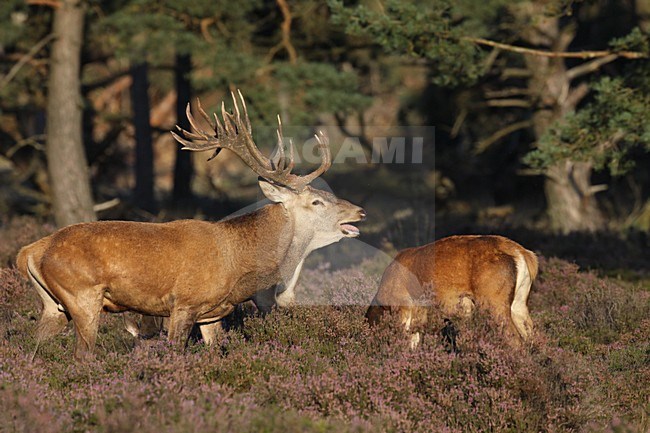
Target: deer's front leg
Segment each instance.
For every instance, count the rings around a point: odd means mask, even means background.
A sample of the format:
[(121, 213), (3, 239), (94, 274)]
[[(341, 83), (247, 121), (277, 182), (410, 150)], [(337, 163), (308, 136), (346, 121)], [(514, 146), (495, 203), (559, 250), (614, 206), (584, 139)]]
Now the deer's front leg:
[(196, 313), (186, 309), (173, 309), (170, 315), (170, 320), (168, 338), (177, 348), (184, 348), (187, 343), (190, 331), (196, 320)]

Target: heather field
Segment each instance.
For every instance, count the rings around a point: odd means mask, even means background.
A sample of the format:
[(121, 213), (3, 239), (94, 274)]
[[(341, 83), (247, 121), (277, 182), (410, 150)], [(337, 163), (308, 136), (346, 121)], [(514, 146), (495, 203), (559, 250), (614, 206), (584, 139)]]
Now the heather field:
[(95, 360), (84, 363), (72, 362), (73, 333), (70, 325), (63, 334), (44, 344), (33, 362), (28, 361), (35, 344), (33, 336), (40, 307), (38, 297), (10, 265), (17, 248), (52, 229), (23, 217), (0, 226), (0, 432), (108, 432), (169, 433), (229, 431), (238, 432), (327, 432), (377, 431), (468, 432), (647, 432), (650, 428), (650, 280), (646, 272), (587, 271), (564, 259), (540, 256), (540, 274), (528, 302), (537, 332), (531, 344), (517, 351), (505, 345), (489, 321), (480, 315), (467, 322), (459, 322), (458, 352), (449, 353), (439, 335), (443, 318), (434, 319), (420, 347), (409, 351), (400, 332), (391, 329), (390, 322), (372, 331), (364, 321), (364, 306), (376, 289), (384, 258), (370, 258), (347, 269), (334, 270), (323, 265), (306, 270), (301, 277), (299, 297), (319, 300), (318, 305), (275, 310), (265, 317), (242, 313), (232, 322), (220, 345), (211, 348), (194, 341), (183, 354), (171, 349), (163, 338), (137, 341), (126, 332), (120, 315), (103, 315)]

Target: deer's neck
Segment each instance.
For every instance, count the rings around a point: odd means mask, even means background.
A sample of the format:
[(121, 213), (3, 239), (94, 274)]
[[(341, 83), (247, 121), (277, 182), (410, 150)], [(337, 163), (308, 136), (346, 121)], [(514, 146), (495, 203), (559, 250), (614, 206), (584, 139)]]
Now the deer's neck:
[(234, 237), (231, 243), (233, 250), (233, 256), (237, 256), (238, 267), (243, 272), (242, 278), (238, 283), (239, 287), (236, 298), (246, 299), (258, 291), (276, 285), (287, 287), (292, 286), (295, 282), (299, 273), (299, 269), (304, 259), (313, 249), (314, 230), (306, 224), (298, 223), (292, 212), (281, 204), (273, 204), (262, 207), (254, 212), (224, 221), (219, 225)]
[(233, 228), (232, 232), (236, 233), (237, 239), (233, 246), (238, 252), (255, 257), (253, 265), (270, 271), (272, 266), (279, 273), (282, 280), (290, 279), (298, 265), (311, 251), (310, 244), (313, 238), (313, 229), (297, 223), (294, 214), (282, 204), (270, 204), (250, 213), (224, 221), (224, 226)]
[(295, 278), (296, 269), (300, 266), (306, 257), (313, 249), (314, 229), (308, 224), (298, 224), (295, 217), (291, 211), (284, 209), (288, 216), (287, 221), (287, 230), (284, 232), (291, 235), (289, 245), (282, 261), (279, 265), (280, 276), (283, 283), (288, 284), (289, 281)]

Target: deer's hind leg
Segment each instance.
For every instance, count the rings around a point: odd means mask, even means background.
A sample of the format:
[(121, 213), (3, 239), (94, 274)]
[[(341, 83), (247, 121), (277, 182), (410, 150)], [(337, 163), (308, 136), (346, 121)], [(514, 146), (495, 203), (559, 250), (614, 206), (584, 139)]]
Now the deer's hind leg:
[(56, 302), (46, 289), (30, 274), (30, 280), (42, 300), (43, 305), (43, 309), (37, 326), (37, 330), (36, 334), (38, 343), (43, 342), (61, 332), (65, 327), (69, 320), (64, 310), (63, 306)]
[(479, 272), (474, 280), (474, 284), (476, 288), (476, 299), (481, 306), (485, 308), (496, 322), (501, 325), (507, 340), (510, 344), (516, 347), (520, 345), (520, 337), (511, 314), (511, 307), (512, 297), (516, 287), (517, 281), (517, 268), (516, 263), (511, 256), (500, 255), (496, 257)]
[(79, 360), (87, 358), (92, 354), (96, 341), (99, 325), (99, 321), (103, 306), (104, 286), (97, 286), (82, 290), (73, 295), (61, 287), (57, 291), (60, 295), (74, 324), (76, 340), (75, 347), (75, 358)]
[(166, 317), (161, 317), (136, 314), (124, 313), (123, 318), (126, 331), (136, 338), (149, 339), (158, 336), (163, 330), (167, 329), (168, 323), (165, 322)]
[(220, 321), (199, 324), (199, 328), (203, 340), (206, 345), (212, 345), (216, 343), (223, 335), (223, 324), (221, 320)]
[(503, 333), (510, 344), (515, 347), (520, 347), (520, 336), (513, 321), (511, 314), (509, 295), (507, 293), (511, 286), (509, 282), (503, 282), (504, 292), (494, 296), (481, 298), (479, 303), (488, 311), (495, 323), (500, 325)]
[(36, 345), (30, 359), (33, 360), (41, 344), (61, 332), (65, 327), (69, 321), (69, 319), (62, 305), (56, 300), (42, 281), (37, 275), (37, 271), (33, 270), (31, 261), (29, 262), (28, 275), (29, 279), (42, 301), (43, 307), (36, 331)]
[(65, 313), (58, 310), (53, 310), (49, 307), (44, 307), (37, 326), (36, 336), (37, 342), (37, 347), (44, 342), (50, 339), (63, 331), (69, 321), (68, 317)]

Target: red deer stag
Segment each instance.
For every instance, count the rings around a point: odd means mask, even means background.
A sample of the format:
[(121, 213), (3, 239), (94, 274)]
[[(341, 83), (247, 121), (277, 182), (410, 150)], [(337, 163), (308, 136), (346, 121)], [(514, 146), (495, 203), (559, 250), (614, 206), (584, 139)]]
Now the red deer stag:
[(23, 248), (17, 256), (17, 267), (31, 282), (43, 301), (43, 309), (37, 331), (37, 344), (61, 331), (70, 318), (73, 322), (76, 335), (75, 358), (83, 358), (92, 353), (95, 343), (101, 311), (115, 312), (134, 311), (145, 315), (169, 317), (168, 338), (178, 346), (185, 346), (190, 328), (195, 323), (208, 327), (231, 312), (236, 305), (252, 297), (255, 293), (279, 284), (292, 291), (306, 256), (312, 251), (348, 237), (357, 237), (360, 231), (352, 224), (366, 218), (363, 209), (328, 192), (309, 187), (309, 183), (325, 172), (332, 163), (327, 139), (321, 132), (316, 136), (321, 157), (320, 167), (304, 177), (290, 173), (294, 167), (293, 144), (289, 143), (289, 156), (284, 154), (281, 122), (278, 128), (277, 158), (267, 159), (255, 145), (245, 102), (240, 92), (238, 101), (233, 93), (234, 113), (227, 112), (222, 102), (222, 121), (216, 114), (214, 123), (198, 105), (199, 114), (213, 127), (211, 132), (203, 131), (186, 108), (192, 131), (179, 130), (183, 137), (172, 133), (185, 149), (193, 151), (215, 150), (210, 160), (222, 149), (232, 150), (261, 178), (259, 184), (265, 196), (273, 202), (250, 213), (214, 223), (192, 220), (157, 223), (110, 221), (77, 224), (63, 228), (53, 234)]
[[(527, 300), (531, 286), (538, 272), (538, 262), (535, 254), (513, 241), (501, 236), (467, 236), (448, 237), (420, 247), (406, 249), (400, 252), (384, 272), (379, 289), (368, 310), (366, 316), (371, 324), (376, 323), (385, 310), (395, 311), (407, 332), (413, 331), (425, 324), (427, 320), (428, 301), (434, 300), (446, 315), (460, 314), (467, 316), (471, 314), (476, 304), (486, 309), (492, 316), (506, 325), (506, 331), (513, 344), (518, 344), (518, 336), (525, 340), (530, 336), (533, 326), (527, 306)], [(416, 331), (411, 334), (410, 347), (418, 346), (421, 334)]]

